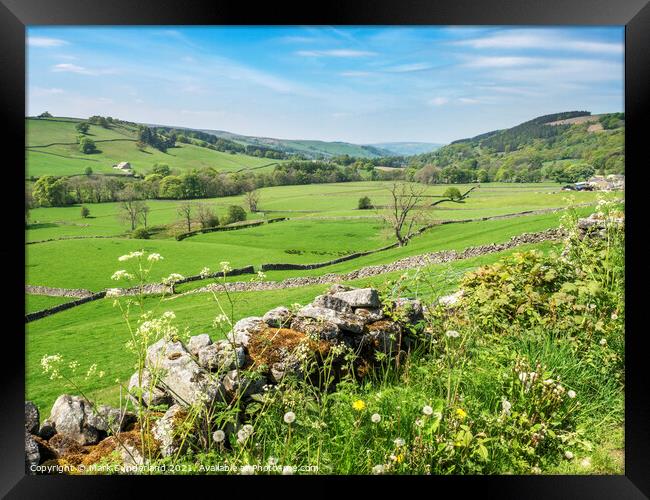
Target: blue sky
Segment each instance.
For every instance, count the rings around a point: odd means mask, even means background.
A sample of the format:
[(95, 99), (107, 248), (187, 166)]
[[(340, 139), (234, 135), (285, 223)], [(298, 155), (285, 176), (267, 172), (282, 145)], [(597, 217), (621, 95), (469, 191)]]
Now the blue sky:
[(139, 122), (231, 131), (235, 133), (292, 139), (316, 139), (368, 143), (395, 141), (447, 142), (495, 129), (508, 127), (540, 115), (569, 110), (586, 110), (598, 113), (624, 110), (624, 27), (615, 27), (239, 27), (156, 27), (29, 27), (27, 31), (27, 114), (34, 115), (49, 110), (53, 115), (83, 117), (98, 114)]

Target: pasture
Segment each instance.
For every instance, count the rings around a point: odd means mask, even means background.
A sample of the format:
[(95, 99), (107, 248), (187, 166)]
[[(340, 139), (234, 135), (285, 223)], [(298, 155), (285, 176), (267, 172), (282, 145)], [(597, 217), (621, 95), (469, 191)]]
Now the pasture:
[(111, 165), (124, 161), (128, 161), (136, 173), (145, 174), (157, 163), (167, 164), (174, 170), (181, 172), (199, 168), (213, 168), (218, 171), (231, 172), (250, 169), (257, 169), (279, 161), (239, 154), (231, 154), (189, 144), (181, 144), (164, 152), (148, 147), (141, 151), (136, 147), (137, 135), (136, 129), (130, 126), (116, 125), (109, 129), (96, 125), (90, 125), (87, 137), (95, 141), (98, 153), (86, 154), (80, 152), (76, 141), (79, 134), (75, 129), (75, 124), (82, 120), (73, 120), (61, 121), (57, 118), (52, 120), (46, 119), (26, 119), (27, 144), (26, 155), (26, 177), (49, 175), (61, 176), (82, 175), (87, 167), (91, 167), (94, 173), (110, 174), (121, 173)]

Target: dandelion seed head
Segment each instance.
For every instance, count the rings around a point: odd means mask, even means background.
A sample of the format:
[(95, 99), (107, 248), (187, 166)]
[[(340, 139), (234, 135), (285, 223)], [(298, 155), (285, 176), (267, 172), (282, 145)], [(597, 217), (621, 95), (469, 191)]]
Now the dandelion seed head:
[(213, 440), (218, 443), (223, 442), (225, 439), (225, 432), (222, 430), (216, 430), (213, 434)]
[(373, 413), (371, 417), (371, 421), (374, 423), (379, 423), (381, 420), (381, 415), (377, 414), (379, 413)]
[(422, 410), (422, 412), (424, 415), (431, 416), (433, 413), (433, 409), (431, 406), (427, 405), (425, 405)]
[(290, 424), (294, 422), (296, 418), (296, 416), (294, 412), (290, 411), (286, 413), (285, 414), (283, 418), (285, 423)]

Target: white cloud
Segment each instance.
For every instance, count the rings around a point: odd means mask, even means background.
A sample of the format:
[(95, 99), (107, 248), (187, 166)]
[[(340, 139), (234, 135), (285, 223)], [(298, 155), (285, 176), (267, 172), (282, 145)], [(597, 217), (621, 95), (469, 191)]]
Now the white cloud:
[(28, 37), (27, 41), (27, 45), (31, 47), (38, 47), (43, 48), (58, 47), (69, 44), (64, 40), (52, 38), (42, 37)]
[(441, 106), (449, 102), (449, 99), (445, 97), (436, 97), (428, 101), (430, 105), (437, 106)]
[(622, 54), (624, 50), (623, 43), (588, 41), (566, 37), (557, 32), (548, 30), (514, 30), (472, 39), (453, 42), (455, 45), (468, 46), (478, 49), (537, 49), (550, 50), (573, 51), (600, 54)]
[(58, 72), (66, 72), (94, 76), (109, 74), (113, 74), (117, 72), (116, 70), (112, 69), (103, 69), (97, 70), (85, 68), (85, 67), (70, 63), (61, 63), (53, 66), (51, 71)]
[(35, 87), (31, 89), (32, 95), (36, 97), (50, 96), (64, 93), (63, 89), (57, 88), (49, 88)]
[(372, 75), (372, 73), (371, 72), (361, 71), (345, 71), (347, 72), (343, 72), (339, 73), (340, 76), (349, 77), (366, 77)]
[(303, 50), (295, 52), (297, 55), (305, 57), (333, 57), (346, 58), (365, 57), (378, 55), (374, 52), (348, 49), (333, 49), (331, 50)]
[(427, 63), (415, 63), (409, 64), (395, 66), (386, 68), (384, 71), (396, 73), (416, 72), (431, 69), (433, 66)]
[(534, 65), (542, 60), (539, 58), (511, 56), (488, 56), (486, 57), (477, 57), (471, 58), (463, 65), (468, 67), (485, 68), (500, 68), (517, 66)]
[(473, 98), (469, 98), (461, 97), (463, 98), (459, 98), (458, 101), (463, 104), (477, 104), (481, 102), (480, 100)]

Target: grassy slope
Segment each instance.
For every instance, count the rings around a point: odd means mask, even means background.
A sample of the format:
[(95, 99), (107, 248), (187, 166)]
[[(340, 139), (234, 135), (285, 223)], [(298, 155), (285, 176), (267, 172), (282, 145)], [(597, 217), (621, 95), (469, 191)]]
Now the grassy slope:
[[(108, 403), (117, 404), (119, 400), (119, 389), (114, 382), (117, 377), (125, 385), (133, 371), (133, 359), (123, 345), (129, 339), (128, 332), (118, 309), (114, 308), (111, 299), (102, 299), (29, 323), (26, 330), (26, 397), (38, 405), (45, 419), (54, 401), (59, 394), (72, 390), (58, 381), (54, 383), (41, 373), (40, 360), (46, 354), (60, 353), (68, 361), (76, 360), (80, 363), (78, 383), (83, 391)], [(176, 324), (190, 330), (191, 334), (208, 333), (215, 339), (221, 335), (210, 326), (218, 310), (211, 294), (194, 294), (174, 297), (159, 303), (159, 299), (147, 298), (145, 304), (146, 310), (153, 310), (158, 314), (168, 310), (174, 311), (177, 317)], [(259, 315), (274, 307), (296, 303), (306, 304), (327, 288), (327, 284), (301, 288), (259, 292), (232, 293), (235, 302), (234, 317), (238, 319), (246, 316)], [(441, 265), (434, 265), (429, 268), (435, 288), (429, 291), (424, 297), (437, 296), (448, 292), (454, 288), (456, 279), (463, 273), (478, 266), (495, 261), (502, 256), (514, 252), (510, 251)], [(349, 282), (356, 286), (383, 286), (387, 279), (396, 279), (402, 272)], [(92, 363), (97, 363), (98, 369), (107, 372), (104, 377), (85, 381), (83, 375)], [(551, 249), (553, 245), (546, 243), (538, 245), (524, 245), (518, 249), (528, 248)]]
[[(197, 274), (205, 266), (218, 270), (220, 261), (229, 261), (233, 267), (276, 262), (309, 263), (329, 260), (332, 256), (320, 256), (309, 253), (299, 255), (286, 253), (282, 248), (307, 249), (317, 248), (334, 252), (340, 249), (343, 239), (352, 244), (356, 237), (345, 236), (324, 238), (322, 230), (329, 224), (322, 222), (301, 230), (299, 223), (295, 223), (295, 240), (286, 237), (280, 223), (223, 234), (231, 239), (224, 243), (184, 240), (180, 242), (165, 240), (136, 240), (115, 238), (57, 241), (27, 246), (27, 280), (28, 284), (96, 290), (117, 285), (110, 278), (114, 271), (127, 267), (117, 261), (119, 256), (137, 249), (160, 253), (164, 258), (151, 275), (151, 279), (157, 281), (175, 271), (184, 275)], [(547, 214), (538, 216), (528, 216), (510, 219), (447, 225), (431, 229), (415, 239), (406, 247), (393, 249), (316, 270), (269, 273), (269, 280), (296, 275), (318, 275), (334, 272), (344, 272), (364, 266), (390, 262), (411, 255), (442, 250), (461, 249), (471, 246), (504, 241), (517, 234), (542, 230), (558, 225), (560, 214)], [(331, 223), (329, 230), (334, 235), (340, 226), (336, 223)], [(366, 242), (367, 248), (377, 248), (379, 244)], [(361, 227), (369, 223), (354, 221)], [(75, 256), (74, 265), (70, 262), (71, 254)], [(236, 238), (243, 238), (245, 242), (237, 243)], [(256, 239), (250, 234), (262, 234)], [(287, 227), (291, 227), (292, 222), (287, 222)]]
[[(360, 197), (368, 195), (376, 205), (388, 204), (388, 192), (384, 183), (370, 182), (293, 186), (283, 186), (261, 189), (260, 209), (268, 211), (253, 215), (249, 214), (249, 218), (288, 216), (292, 218), (353, 217), (378, 217), (374, 210), (361, 211), (356, 208)], [(472, 218), (510, 213), (519, 211), (566, 206), (566, 193), (559, 191), (557, 184), (485, 184), (462, 204), (443, 204), (429, 211), (427, 216), (430, 220)], [(79, 206), (34, 209), (30, 211), (30, 220), (35, 226), (26, 232), (28, 240), (32, 241), (67, 236), (90, 235), (116, 235), (124, 233), (128, 227), (118, 219), (119, 203), (88, 204), (92, 218), (81, 219)], [(147, 202), (151, 209), (150, 225), (169, 224), (179, 220), (177, 212), (179, 201), (152, 200)], [(228, 205), (244, 203), (241, 196), (201, 200), (213, 206), (219, 215), (223, 215)], [(600, 195), (594, 192), (575, 192), (575, 202), (593, 201)], [(427, 190), (428, 195), (441, 195), (448, 186), (430, 186)], [(460, 189), (467, 188), (463, 184)]]
[(36, 295), (26, 294), (26, 312), (31, 313), (45, 309), (74, 300), (73, 298), (67, 297), (55, 297)]
[(62, 145), (55, 145), (43, 148), (32, 147), (58, 142), (75, 143), (78, 133), (74, 128), (76, 121), (63, 122), (55, 120), (26, 119), (27, 142), (30, 147), (26, 152), (27, 176), (58, 175), (69, 175), (82, 174), (88, 165), (97, 173), (117, 173), (112, 164), (127, 160), (138, 173), (146, 173), (156, 163), (166, 163), (173, 169), (183, 171), (195, 168), (212, 167), (220, 171), (234, 171), (262, 166), (274, 162), (274, 160), (243, 155), (225, 153), (187, 144), (171, 149), (164, 153), (152, 148), (141, 151), (135, 147), (136, 133), (133, 127), (117, 126), (111, 130), (94, 125), (90, 126), (88, 137), (96, 141), (111, 139), (121, 139), (115, 142), (97, 142), (99, 153), (87, 155), (80, 152), (76, 144)]

